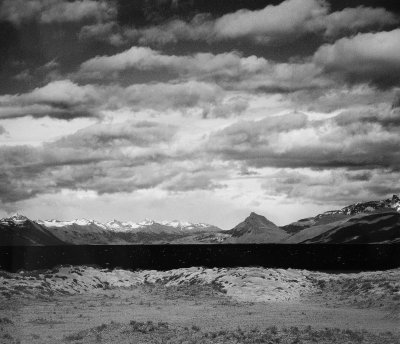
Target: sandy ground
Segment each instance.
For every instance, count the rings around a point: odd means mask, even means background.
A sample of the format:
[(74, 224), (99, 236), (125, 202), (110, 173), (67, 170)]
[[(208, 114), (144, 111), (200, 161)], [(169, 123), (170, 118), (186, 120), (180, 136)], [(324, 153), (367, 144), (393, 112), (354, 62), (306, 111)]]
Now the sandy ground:
[(0, 343), (60, 343), (64, 342), (85, 343), (182, 343), (186, 341), (197, 343), (256, 343), (260, 342), (275, 343), (400, 343), (400, 270), (351, 274), (333, 274), (294, 270), (251, 268), (221, 269), (206, 269), (200, 268), (180, 269), (163, 272), (155, 271), (132, 272), (121, 270), (110, 271), (84, 267), (64, 267), (52, 271), (17, 273), (19, 274), (0, 273)]

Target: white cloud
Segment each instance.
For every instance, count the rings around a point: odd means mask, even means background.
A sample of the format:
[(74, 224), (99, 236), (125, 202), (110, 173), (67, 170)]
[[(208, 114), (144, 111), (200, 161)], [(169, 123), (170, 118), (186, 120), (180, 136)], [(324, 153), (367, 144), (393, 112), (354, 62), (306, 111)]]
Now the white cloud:
[(384, 32), (359, 34), (353, 37), (340, 39), (332, 44), (324, 45), (318, 49), (313, 58), (315, 63), (323, 68), (328, 72), (336, 73), (350, 81), (373, 81), (379, 84), (385, 85), (389, 85), (400, 81), (400, 56), (398, 47), (400, 46), (400, 28), (392, 31)]
[(281, 37), (284, 35), (297, 35), (313, 29), (313, 22), (326, 15), (328, 11), (328, 7), (325, 2), (316, 0), (287, 0), (277, 5), (267, 5), (264, 9), (255, 11), (241, 10), (231, 14), (227, 14), (216, 20), (214, 29), (217, 37), (221, 39), (244, 37), (249, 36), (256, 39), (263, 40), (267, 40), (270, 38)]
[(51, 82), (44, 86), (36, 88), (30, 92), (24, 94), (10, 95), (4, 95), (0, 96), (0, 118), (12, 118), (28, 116), (37, 117), (43, 117), (47, 116), (55, 118), (66, 119), (70, 119), (82, 117), (94, 117), (99, 115), (92, 112), (93, 106), (102, 100), (101, 89), (91, 85), (80, 86), (69, 80), (59, 80)]

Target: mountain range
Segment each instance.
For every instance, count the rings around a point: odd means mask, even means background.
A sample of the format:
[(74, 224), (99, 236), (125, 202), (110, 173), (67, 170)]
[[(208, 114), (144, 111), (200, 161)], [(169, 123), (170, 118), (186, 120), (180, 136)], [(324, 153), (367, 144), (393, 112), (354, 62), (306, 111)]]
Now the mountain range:
[(195, 223), (176, 221), (160, 221), (146, 220), (138, 223), (132, 222), (123, 222), (115, 220), (104, 224), (93, 220), (79, 219), (71, 221), (45, 220), (32, 220), (22, 215), (17, 214), (0, 220), (0, 246), (27, 245), (109, 245), (154, 244), (200, 244), (219, 243), (228, 244), (251, 243), (310, 244), (317, 243), (340, 244), (383, 243), (400, 243), (400, 199), (396, 194), (390, 199), (356, 203), (337, 210), (330, 211), (297, 221), (280, 227), (264, 217), (253, 212), (242, 222), (230, 230), (223, 230), (215, 226), (203, 223)]

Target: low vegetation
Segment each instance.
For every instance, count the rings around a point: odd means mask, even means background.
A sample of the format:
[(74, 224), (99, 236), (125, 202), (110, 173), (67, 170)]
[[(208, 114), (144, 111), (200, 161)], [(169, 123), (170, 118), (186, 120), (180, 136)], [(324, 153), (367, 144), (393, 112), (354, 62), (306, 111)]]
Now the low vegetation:
[(64, 341), (68, 342), (91, 343), (145, 343), (192, 344), (224, 343), (235, 344), (253, 344), (257, 343), (280, 344), (336, 344), (340, 343), (347, 344), (392, 344), (399, 343), (400, 337), (389, 332), (377, 334), (373, 334), (366, 331), (361, 331), (343, 330), (336, 328), (314, 329), (309, 326), (304, 328), (292, 327), (279, 329), (275, 326), (263, 329), (256, 328), (249, 330), (244, 330), (239, 327), (233, 330), (204, 331), (197, 326), (187, 327), (173, 327), (164, 322), (153, 323), (152, 321), (145, 322), (131, 321), (128, 325), (112, 323), (102, 325), (92, 329), (79, 332), (65, 337)]

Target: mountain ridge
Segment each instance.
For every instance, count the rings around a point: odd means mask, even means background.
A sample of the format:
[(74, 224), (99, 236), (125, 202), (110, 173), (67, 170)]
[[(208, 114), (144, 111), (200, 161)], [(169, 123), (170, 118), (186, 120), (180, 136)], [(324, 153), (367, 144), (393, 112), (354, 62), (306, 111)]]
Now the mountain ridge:
[(337, 210), (330, 210), (312, 217), (302, 219), (284, 226), (278, 226), (263, 216), (252, 212), (246, 219), (230, 230), (224, 230), (209, 224), (174, 220), (170, 221), (158, 221), (146, 219), (140, 222), (114, 220), (104, 223), (93, 220), (83, 219), (77, 219), (69, 221), (49, 220), (31, 220), (22, 214), (15, 214), (7, 218), (0, 219), (0, 245), (77, 245), (106, 244), (119, 245), (144, 244), (189, 244), (222, 243), (230, 244), (247, 243), (301, 244), (324, 243), (400, 243), (400, 199), (396, 194), (391, 198), (375, 201), (359, 202), (349, 205)]

